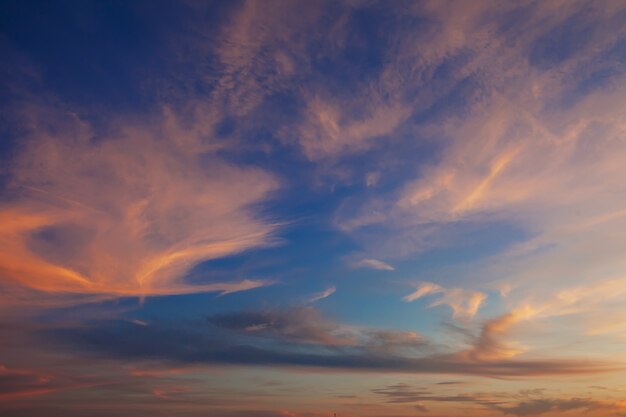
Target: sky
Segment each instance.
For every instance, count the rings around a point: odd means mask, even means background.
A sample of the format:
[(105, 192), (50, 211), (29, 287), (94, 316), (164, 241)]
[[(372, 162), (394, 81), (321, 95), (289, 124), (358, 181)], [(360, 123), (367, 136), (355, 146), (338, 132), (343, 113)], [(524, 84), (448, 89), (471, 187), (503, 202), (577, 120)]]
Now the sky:
[(626, 3), (622, 1), (395, 1), (5, 0), (0, 5), (0, 414), (5, 417), (197, 417), (439, 417), (626, 416)]

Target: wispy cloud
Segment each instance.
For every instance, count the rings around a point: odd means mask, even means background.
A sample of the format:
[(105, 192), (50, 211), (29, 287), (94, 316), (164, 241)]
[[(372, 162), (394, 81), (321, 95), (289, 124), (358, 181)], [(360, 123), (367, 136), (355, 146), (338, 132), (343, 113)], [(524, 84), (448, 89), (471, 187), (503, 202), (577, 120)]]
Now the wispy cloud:
[(355, 339), (351, 332), (347, 331), (337, 324), (324, 318), (320, 311), (311, 307), (295, 307), (283, 310), (271, 309), (263, 311), (255, 311), (216, 315), (209, 318), (210, 323), (220, 328), (242, 332), (254, 336), (269, 336), (300, 343), (309, 343), (335, 346), (355, 344)]
[[(444, 248), (462, 285), (471, 288), (507, 288), (507, 309), (521, 312), (527, 305), (538, 311), (523, 321), (540, 320), (579, 313), (575, 331), (592, 332), (592, 326), (622, 338), (623, 325), (597, 326), (605, 316), (624, 317), (624, 311), (616, 300), (625, 298), (615, 289), (608, 302), (595, 302), (587, 298), (596, 310), (587, 309), (576, 288), (592, 293), (594, 285), (600, 288), (624, 275), (626, 261), (618, 249), (626, 243), (624, 206), (626, 202), (624, 159), (625, 111), (623, 40), (626, 35), (623, 23), (624, 5), (581, 3), (568, 5), (557, 14), (555, 4), (496, 6), (488, 2), (471, 4), (430, 4), (419, 11), (438, 23), (427, 46), (396, 45), (404, 57), (411, 56), (416, 77), (405, 88), (413, 88), (426, 108), (413, 105), (412, 126), (400, 126), (396, 132), (410, 132), (415, 142), (433, 151), (426, 160), (416, 161), (392, 191), (366, 192), (364, 196), (347, 198), (335, 217), (338, 227), (362, 244), (365, 251), (387, 259), (404, 258)], [(419, 288), (408, 298), (437, 297), (434, 305), (450, 305), (456, 317), (471, 317), (486, 300), (477, 295), (445, 300), (445, 292), (428, 286)], [(461, 267), (454, 250), (469, 243), (498, 244), (494, 254)], [(377, 156), (376, 172), (383, 178), (397, 173), (381, 162)], [(426, 83), (441, 84), (442, 96), (425, 87)], [(387, 74), (398, 70), (398, 63), (390, 59)], [(403, 156), (388, 152), (389, 161), (404, 161)], [(377, 138), (393, 149), (389, 138)], [(506, 24), (512, 15), (518, 16), (513, 24)]]
[(447, 305), (452, 309), (454, 317), (459, 319), (466, 318), (470, 318), (476, 315), (480, 307), (487, 297), (485, 294), (476, 291), (466, 290), (459, 288), (454, 288), (448, 289), (433, 283), (427, 282), (422, 282), (414, 292), (404, 297), (404, 301), (411, 302), (429, 295), (439, 295), (439, 298), (432, 302), (428, 307), (433, 307), (441, 305)]
[(26, 398), (34, 397), (56, 393), (62, 391), (74, 390), (99, 385), (91, 378), (86, 378), (78, 379), (56, 374), (50, 371), (42, 370), (19, 368), (10, 368), (0, 364), (0, 402), (8, 402)]
[[(436, 146), (442, 151), (436, 159), (420, 165), (418, 174), (393, 193), (372, 198), (359, 209), (343, 211), (338, 221), (344, 230), (352, 231), (373, 224), (384, 224), (391, 229), (388, 237), (381, 233), (372, 242), (389, 253), (408, 253), (442, 245), (454, 245), (458, 240), (449, 230), (458, 222), (508, 221), (521, 224), (533, 233), (548, 233), (567, 224), (579, 224), (583, 216), (588, 219), (618, 211), (624, 202), (612, 196), (622, 192), (618, 179), (624, 176), (617, 160), (623, 157), (623, 90), (623, 71), (612, 55), (624, 32), (617, 11), (608, 6), (569, 5), (562, 15), (553, 13), (553, 7), (547, 4), (528, 7), (524, 18), (502, 33), (502, 40), (494, 40), (488, 34), (502, 29), (496, 16), (503, 17), (518, 7), (513, 5), (495, 10), (486, 3), (470, 5), (428, 6), (434, 20), (440, 19), (442, 26), (433, 43), (414, 52), (423, 59), (415, 63), (426, 78), (437, 73), (429, 71), (430, 66), (446, 67), (449, 78), (444, 81), (453, 89), (464, 82), (473, 87), (458, 91), (462, 99), (429, 98), (442, 106), (455, 104), (461, 107), (436, 112), (437, 105), (416, 129), (416, 137), (441, 137)], [(565, 33), (570, 33), (577, 24), (588, 29), (589, 35), (575, 55), (571, 53)], [(559, 42), (564, 44), (564, 57), (557, 58), (543, 47), (553, 33), (560, 34)], [(593, 85), (594, 73), (602, 67), (612, 76)], [(423, 88), (424, 78), (417, 78), (414, 88), (423, 94), (431, 90)], [(569, 215), (566, 207), (579, 206), (578, 215)], [(594, 158), (584, 151), (592, 143)]]
[(408, 118), (411, 112), (410, 107), (403, 104), (382, 104), (378, 107), (372, 106), (366, 110), (367, 114), (361, 119), (356, 119), (352, 117), (346, 117), (342, 112), (340, 103), (331, 104), (316, 97), (309, 101), (306, 122), (300, 126), (300, 143), (304, 152), (310, 159), (317, 160), (365, 150), (371, 147), (374, 140), (392, 134), (397, 127)]
[(381, 260), (370, 258), (365, 258), (367, 259), (362, 259), (351, 262), (351, 265), (356, 268), (369, 268), (373, 269), (380, 270), (394, 271), (396, 269), (391, 265)]
[(336, 286), (332, 286), (319, 293), (315, 294), (309, 298), (308, 303), (314, 303), (318, 301), (326, 298), (330, 296), (336, 292)]
[(115, 134), (104, 138), (96, 138), (93, 127), (73, 113), (30, 107), (25, 115), (29, 128), (22, 151), (11, 166), (13, 198), (0, 206), (0, 261), (5, 277), (41, 291), (136, 296), (213, 291), (226, 293), (260, 287), (269, 282), (248, 280), (238, 282), (191, 284), (184, 282), (185, 273), (200, 262), (225, 256), (268, 244), (275, 226), (254, 213), (250, 206), (264, 200), (278, 183), (270, 174), (258, 169), (237, 166), (222, 160), (213, 153), (215, 146), (211, 139), (201, 140), (199, 132), (181, 126), (176, 117), (167, 110), (163, 115), (163, 124), (153, 127), (140, 123), (121, 122)]
[(535, 313), (530, 309), (524, 309), (511, 312), (493, 319), (488, 320), (482, 324), (481, 329), (478, 335), (472, 342), (472, 348), (458, 353), (458, 356), (475, 360), (480, 361), (501, 360), (513, 357), (523, 352), (521, 348), (512, 346), (501, 339), (510, 329), (514, 325), (531, 317)]
[[(626, 332), (626, 210), (626, 87), (624, 2), (371, 1), (305, 2), (272, 0), (233, 2), (184, 2), (109, 8), (89, 3), (59, 8), (2, 5), (1, 55), (0, 192), (0, 351), (0, 400), (18, 415), (124, 415), (129, 413), (246, 416), (316, 416), (320, 413), (293, 404), (328, 397), (329, 387), (311, 378), (302, 397), (279, 398), (275, 389), (264, 399), (225, 387), (250, 384), (250, 374), (269, 372), (305, 380), (304, 369), (349, 373), (407, 374), (475, 376), (506, 379), (502, 386), (536, 385), (537, 376), (555, 387), (569, 377), (568, 386), (597, 384), (597, 373), (624, 371), (620, 354)], [(581, 414), (600, 417), (625, 411), (616, 399), (580, 392), (467, 392), (469, 384), (395, 385), (372, 391), (385, 407), (371, 407), (361, 395), (343, 396), (341, 415), (458, 415), (458, 407), (470, 414), (538, 415)], [(451, 281), (417, 282), (404, 298), (386, 293), (398, 265), (413, 276), (449, 277)], [(204, 298), (188, 294), (210, 291), (224, 295), (272, 285), (274, 272), (285, 282), (285, 292), (261, 292), (214, 299), (207, 321), (192, 316), (207, 309)], [(323, 312), (336, 287), (311, 287), (306, 277), (322, 277), (319, 282), (333, 282), (346, 274), (340, 323)], [(250, 253), (274, 244), (284, 219), (302, 219), (283, 252)], [(433, 310), (417, 312), (425, 305), (451, 311), (454, 319), (437, 328)], [(169, 369), (111, 377), (119, 368), (170, 365)], [(228, 378), (189, 378), (190, 368), (228, 373)], [(182, 295), (140, 304), (119, 298)], [(603, 386), (619, 385), (621, 374), (601, 375)], [(282, 307), (286, 292), (303, 306)], [(122, 398), (125, 403), (104, 406), (103, 398)], [(257, 258), (272, 266), (257, 274)], [(66, 394), (80, 387), (89, 389), (84, 395)], [(25, 402), (41, 397), (30, 410)], [(375, 270), (346, 271), (342, 266)], [(366, 387), (359, 378), (349, 385)], [(377, 326), (362, 325), (375, 317)]]

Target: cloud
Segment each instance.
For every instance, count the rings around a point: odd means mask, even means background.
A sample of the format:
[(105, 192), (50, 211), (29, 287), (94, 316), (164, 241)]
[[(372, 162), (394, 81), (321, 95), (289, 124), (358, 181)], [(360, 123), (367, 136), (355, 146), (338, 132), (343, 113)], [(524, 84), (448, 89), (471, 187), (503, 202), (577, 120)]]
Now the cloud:
[(440, 298), (432, 302), (429, 307), (444, 305), (448, 306), (452, 309), (454, 318), (471, 318), (477, 313), (484, 300), (487, 298), (485, 294), (474, 291), (465, 290), (458, 288), (447, 289), (433, 283), (423, 282), (418, 286), (416, 291), (404, 297), (404, 301), (411, 302), (423, 297), (434, 294), (440, 294)]
[(398, 384), (372, 390), (376, 394), (383, 395), (388, 398), (387, 402), (394, 403), (410, 403), (419, 401), (423, 396), (429, 394), (428, 390), (420, 389), (416, 389), (410, 385), (405, 383), (398, 383)]
[(267, 310), (216, 315), (208, 318), (211, 324), (224, 329), (243, 332), (249, 335), (275, 337), (300, 343), (309, 343), (336, 346), (356, 343), (351, 335), (335, 323), (325, 319), (319, 311), (311, 307), (295, 307), (290, 309), (282, 310), (271, 309)]
[(621, 307), (626, 279), (622, 278), (604, 280), (597, 280), (592, 284), (581, 285), (557, 289), (554, 294), (535, 294), (531, 297), (508, 301), (514, 306), (510, 312), (488, 321), (483, 324), (480, 336), (476, 338), (477, 345), (475, 353), (479, 356), (495, 354), (496, 356), (505, 355), (513, 356), (524, 351), (521, 347), (504, 346), (495, 340), (495, 336), (506, 334), (512, 326), (524, 322), (541, 321), (545, 324), (559, 320), (575, 317), (575, 327), (587, 335), (622, 335), (624, 331), (624, 325), (618, 320), (607, 322), (606, 317), (607, 311), (611, 311), (613, 315), (619, 316), (624, 311)]
[(514, 406), (506, 407), (493, 405), (492, 408), (502, 411), (504, 415), (527, 416), (539, 415), (555, 411), (561, 413), (574, 410), (579, 410), (586, 413), (592, 410), (601, 409), (614, 409), (614, 407), (608, 406), (601, 402), (586, 398), (573, 398), (569, 399), (534, 399), (522, 402)]
[[(235, 120), (232, 136), (269, 128), (282, 145), (293, 147), (311, 161), (323, 164), (369, 150), (394, 133), (411, 116), (411, 105), (395, 98), (403, 94), (401, 78), (392, 73), (384, 77), (389, 88), (380, 89), (369, 83), (382, 70), (381, 66), (389, 53), (385, 37), (372, 38), (370, 30), (362, 26), (365, 20), (383, 30), (393, 25), (402, 12), (375, 5), (370, 7), (347, 3), (328, 4), (318, 3), (297, 6), (283, 1), (271, 1), (265, 8), (247, 1), (228, 13), (228, 23), (215, 28), (190, 18), (188, 24), (190, 35), (179, 37), (174, 53), (182, 62), (187, 78), (179, 81), (186, 94), (193, 94), (194, 87), (187, 85), (192, 80), (210, 90), (210, 98), (203, 111), (213, 117)], [(193, 5), (195, 14), (207, 13), (207, 5)], [(367, 19), (373, 13), (384, 20)], [(268, 147), (274, 148), (277, 143), (263, 143)], [(206, 74), (207, 65), (215, 70)]]
[(583, 326), (586, 333), (590, 335), (596, 335), (606, 333), (614, 333), (621, 334), (623, 327), (620, 323), (607, 323), (605, 315), (596, 311), (606, 307), (610, 308), (622, 298), (623, 279), (619, 279), (598, 283), (592, 286), (584, 286), (562, 290), (540, 302), (516, 302), (517, 306), (510, 311), (492, 319), (483, 322), (478, 333), (474, 335), (467, 328), (458, 328), (460, 332), (469, 336), (471, 347), (456, 353), (459, 357), (474, 361), (480, 361), (503, 360), (515, 357), (527, 351), (528, 348), (518, 343), (511, 343), (503, 340), (516, 325), (541, 320), (544, 324), (548, 320), (577, 315), (578, 325)]
[[(523, 225), (531, 233), (547, 233), (566, 224), (578, 224), (586, 216), (593, 217), (619, 210), (624, 202), (615, 196), (624, 194), (618, 178), (624, 177), (617, 160), (623, 157), (623, 90), (623, 62), (614, 53), (624, 35), (618, 6), (567, 5), (559, 14), (549, 5), (495, 7), (487, 2), (472, 5), (452, 4), (441, 5), (429, 4), (421, 12), (439, 24), (429, 44), (402, 45), (404, 54), (413, 58), (413, 70), (420, 74), (407, 89), (413, 89), (424, 95), (431, 93), (425, 83), (441, 83), (458, 94), (428, 97), (426, 111), (414, 102), (414, 118), (419, 120), (411, 130), (416, 138), (436, 138), (434, 158), (416, 162), (413, 177), (392, 193), (375, 196), (339, 216), (338, 223), (345, 230), (355, 232), (370, 225), (381, 224), (389, 229), (389, 237), (380, 232), (375, 239), (364, 233), (363, 240), (369, 239), (379, 253), (409, 253), (439, 246), (456, 245), (464, 234), (460, 222), (487, 223), (505, 221)], [(588, 37), (580, 42), (576, 54), (572, 53), (573, 37), (584, 26)], [(509, 14), (519, 16), (515, 25), (501, 26)], [(551, 65), (537, 65), (537, 53), (545, 58)], [(456, 224), (459, 232), (445, 235)], [(577, 216), (566, 208), (578, 206)], [(415, 238), (423, 234), (436, 234), (425, 239)], [(557, 41), (559, 48), (545, 47)], [(569, 53), (549, 55), (556, 50)], [(400, 64), (392, 61), (389, 66), (395, 68)], [(491, 35), (501, 33), (497, 40)], [(431, 71), (431, 66), (442, 71)]]
[(437, 352), (428, 342), (409, 332), (382, 332), (376, 329), (356, 329), (319, 319), (319, 313), (309, 307), (295, 310), (256, 312), (218, 315), (208, 318), (214, 328), (201, 328), (187, 324), (174, 327), (161, 323), (152, 322), (150, 326), (137, 326), (126, 321), (102, 321), (74, 328), (60, 328), (45, 332), (45, 337), (54, 339), (67, 349), (99, 355), (124, 361), (148, 360), (171, 361), (187, 364), (218, 364), (289, 367), (324, 368), (339, 371), (400, 372), (410, 374), (442, 374), (475, 375), (495, 377), (563, 375), (581, 375), (620, 370), (620, 364), (597, 362), (587, 360), (521, 359), (470, 356), (461, 351), (449, 353)]
[(352, 266), (356, 268), (369, 268), (379, 270), (395, 271), (395, 268), (389, 264), (379, 260), (370, 258), (366, 258), (352, 262)]
[(35, 395), (46, 392), (52, 392), (55, 388), (50, 384), (51, 376), (41, 375), (34, 372), (26, 370), (9, 369), (1, 364), (0, 366), (0, 400), (11, 399), (17, 397), (23, 397), (31, 395)]
[(49, 371), (21, 368), (10, 368), (0, 364), (0, 402), (8, 402), (31, 397), (55, 393), (60, 391), (64, 391), (94, 386), (94, 382), (84, 378), (81, 380), (60, 375), (54, 373)]
[(507, 333), (513, 325), (530, 318), (535, 314), (529, 307), (525, 309), (514, 311), (486, 321), (481, 327), (480, 334), (474, 339), (471, 349), (457, 353), (461, 357), (465, 357), (471, 360), (483, 361), (507, 359), (516, 356), (522, 352), (521, 348), (512, 347), (501, 340), (501, 337)]
[(366, 110), (367, 114), (362, 118), (346, 117), (343, 113), (339, 104), (332, 104), (325, 100), (316, 97), (310, 100), (306, 113), (306, 122), (300, 125), (300, 144), (305, 154), (312, 160), (317, 160), (365, 150), (371, 147), (374, 140), (392, 134), (399, 125), (408, 118), (411, 112), (410, 107), (402, 104), (385, 104), (378, 106), (372, 106)]
[(490, 393), (465, 393), (453, 395), (443, 395), (434, 393), (426, 389), (420, 389), (404, 383), (400, 383), (382, 388), (372, 389), (373, 393), (386, 397), (388, 403), (418, 403), (418, 411), (424, 406), (420, 403), (454, 403), (458, 402), (465, 403), (472, 403), (480, 405), (487, 409), (500, 411), (503, 415), (528, 416), (540, 415), (553, 412), (562, 413), (577, 410), (587, 413), (593, 410), (603, 410), (603, 412), (617, 411), (621, 409), (620, 403), (613, 401), (600, 401), (588, 398), (545, 398), (541, 390), (533, 392), (506, 393), (502, 392)]
[(326, 346), (342, 346), (377, 354), (413, 354), (417, 352), (425, 352), (432, 348), (430, 342), (424, 336), (412, 331), (403, 331), (387, 329), (375, 329), (343, 325), (332, 320), (325, 316), (318, 310), (309, 306), (298, 306), (285, 309), (270, 309), (259, 311), (242, 312), (211, 316), (208, 322), (220, 328), (238, 332), (247, 336), (257, 337), (274, 338), (299, 344), (316, 344)]
[(382, 330), (368, 330), (364, 332), (367, 337), (366, 342), (366, 348), (370, 351), (380, 353), (396, 354), (400, 353), (409, 354), (421, 351), (427, 351), (432, 348), (430, 341), (424, 336), (412, 331)]
[(313, 303), (320, 300), (324, 299), (330, 296), (336, 292), (336, 286), (332, 286), (320, 293), (318, 293), (312, 296), (308, 301), (309, 303)]
[[(626, 197), (624, 160), (626, 156), (624, 50), (623, 4), (569, 4), (558, 10), (554, 4), (500, 5), (485, 3), (429, 3), (412, 11), (437, 23), (418, 33), (432, 41), (395, 45), (403, 53), (388, 61), (388, 72), (401, 73), (399, 59), (406, 59), (415, 75), (404, 87), (416, 93), (405, 100), (413, 106), (410, 122), (397, 127), (392, 138), (380, 138), (375, 146), (396, 150), (376, 153), (374, 170), (383, 178), (395, 176), (398, 182), (387, 189), (380, 187), (346, 198), (335, 216), (336, 225), (362, 245), (362, 250), (387, 259), (423, 256), (426, 251), (443, 251), (451, 262), (446, 273), (458, 275), (458, 282), (471, 282), (473, 288), (510, 288), (505, 305), (510, 312), (529, 306), (538, 311), (531, 318), (553, 326), (557, 318), (579, 314), (557, 330), (562, 338), (598, 331), (608, 337), (623, 337), (622, 320), (606, 323), (605, 317), (624, 317), (623, 294), (617, 289), (576, 301), (568, 301), (596, 288), (610, 287), (625, 274), (626, 262), (619, 249), (626, 244), (624, 205)], [(455, 315), (470, 317), (486, 301), (476, 297), (473, 302), (453, 300)], [(490, 254), (474, 253), (468, 263), (454, 258), (454, 251), (470, 247), (485, 248)], [(419, 287), (409, 298), (441, 295), (436, 304), (447, 304), (442, 293)], [(412, 144), (392, 142), (406, 135), (412, 137)], [(387, 87), (382, 77), (369, 84)], [(557, 334), (545, 338), (556, 342)]]
[(238, 166), (223, 160), (214, 154), (217, 145), (209, 138), (201, 139), (201, 133), (181, 126), (176, 116), (167, 110), (162, 115), (163, 123), (156, 126), (122, 121), (114, 132), (105, 137), (97, 137), (93, 127), (73, 113), (36, 108), (24, 109), (29, 128), (21, 152), (11, 164), (10, 197), (0, 207), (0, 265), (2, 277), (41, 291), (126, 296), (177, 294), (206, 291), (228, 293), (269, 285), (268, 281), (256, 280), (191, 285), (184, 280), (185, 274), (194, 266), (204, 261), (230, 255), (269, 244), (275, 225), (260, 218), (251, 207), (265, 199), (277, 186), (276, 178), (260, 169)]
[[(127, 364), (145, 361), (200, 365), (248, 365), (362, 372), (488, 376), (496, 378), (582, 375), (623, 369), (621, 364), (578, 359), (575, 354), (612, 355), (614, 344), (578, 335), (577, 344), (550, 357), (550, 346), (563, 346), (571, 325), (541, 334), (541, 356), (515, 340), (518, 328), (537, 319), (553, 326), (558, 320), (584, 327), (587, 334), (623, 336), (626, 206), (625, 176), (624, 4), (618, 2), (574, 3), (432, 2), (389, 4), (385, 2), (250, 2), (226, 5), (189, 2), (167, 8), (167, 24), (162, 24), (158, 7), (146, 14), (133, 7), (142, 24), (115, 33), (159, 33), (144, 43), (159, 46), (159, 53), (139, 67), (122, 58), (125, 71), (139, 75), (143, 96), (136, 101), (156, 105), (145, 113), (103, 108), (109, 98), (90, 95), (93, 105), (75, 105), (56, 98), (43, 105), (47, 92), (36, 89), (1, 108), (18, 121), (7, 130), (16, 135), (15, 158), (2, 166), (0, 218), (0, 310), (12, 321), (20, 305), (51, 308), (114, 298), (214, 291), (224, 294), (266, 286), (274, 281), (239, 275), (233, 280), (198, 279), (204, 262), (271, 245), (279, 222), (264, 211), (283, 175), (314, 209), (316, 221), (345, 196), (335, 222), (363, 255), (354, 266), (392, 272), (394, 260), (435, 248), (446, 248), (433, 257), (458, 270), (457, 289), (423, 282), (405, 300), (428, 298), (430, 306), (445, 305), (451, 310), (466, 344), (442, 346), (412, 328), (368, 328), (334, 322), (312, 306), (223, 312), (209, 316), (209, 323), (161, 322), (165, 308), (146, 320), (113, 319), (94, 321), (74, 310), (63, 313), (69, 323), (50, 325), (48, 316), (10, 326), (39, 329), (46, 354), (53, 335), (67, 354), (95, 354)], [(510, 415), (609, 412), (593, 406), (597, 400), (580, 396), (501, 398), (473, 393), (443, 396), (400, 385), (383, 396), (422, 412), (433, 408), (427, 401), (477, 405)], [(60, 95), (77, 81), (80, 67), (58, 55), (70, 81), (56, 85), (48, 57), (29, 47), (23, 53), (46, 70), (25, 83), (55, 85)], [(9, 367), (2, 377), (25, 392), (58, 386), (39, 378), (49, 374)], [(192, 400), (178, 384), (169, 381), (148, 388), (149, 402)], [(302, 205), (288, 193), (279, 212), (298, 216)], [(487, 300), (481, 288), (505, 288), (506, 300)], [(14, 78), (15, 54), (5, 53), (2, 75)], [(84, 61), (112, 58), (105, 48), (91, 48), (100, 51)], [(76, 53), (71, 36), (55, 44)], [(332, 197), (316, 188), (323, 181), (331, 181)], [(124, 56), (124, 47), (115, 36), (115, 59)], [(86, 26), (104, 29), (97, 12)], [(300, 411), (271, 412), (256, 408), (264, 415), (294, 415)], [(52, 406), (45, 405), (27, 415), (50, 414)], [(251, 415), (255, 413), (220, 409), (221, 415)], [(480, 322), (472, 320), (479, 312), (498, 315)], [(65, 27), (85, 26), (68, 15)], [(334, 292), (334, 286), (314, 297), (312, 303)], [(28, 33), (29, 45), (43, 23)], [(89, 73), (108, 72), (106, 64)], [(453, 253), (459, 245), (472, 250)], [(477, 261), (486, 251), (495, 255)]]

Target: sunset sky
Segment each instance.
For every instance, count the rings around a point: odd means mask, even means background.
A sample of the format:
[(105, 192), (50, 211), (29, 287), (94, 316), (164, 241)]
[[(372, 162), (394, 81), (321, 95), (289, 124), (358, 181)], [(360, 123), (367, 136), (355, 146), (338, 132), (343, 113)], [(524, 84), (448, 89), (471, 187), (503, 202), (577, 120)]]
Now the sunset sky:
[(333, 417), (431, 417), (626, 416), (626, 0), (611, 1), (365, 1), (4, 0), (0, 2), (0, 417)]

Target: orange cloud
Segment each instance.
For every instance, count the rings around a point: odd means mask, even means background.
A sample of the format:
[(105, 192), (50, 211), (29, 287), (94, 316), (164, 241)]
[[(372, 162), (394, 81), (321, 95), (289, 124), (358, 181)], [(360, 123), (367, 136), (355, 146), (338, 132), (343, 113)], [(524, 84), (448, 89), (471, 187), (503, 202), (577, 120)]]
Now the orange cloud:
[(165, 125), (151, 126), (122, 123), (111, 137), (96, 137), (91, 126), (72, 114), (39, 110), (30, 110), (30, 135), (24, 142), (23, 150), (11, 168), (13, 198), (0, 207), (0, 267), (2, 277), (35, 289), (52, 292), (138, 296), (214, 291), (226, 293), (250, 289), (269, 284), (260, 280), (192, 285), (184, 281), (185, 274), (199, 262), (234, 254), (270, 243), (275, 225), (260, 219), (250, 207), (264, 200), (278, 184), (272, 176), (260, 169), (240, 167), (218, 158), (212, 151), (216, 146), (199, 131), (182, 127), (170, 112), (164, 114)]
[(479, 361), (490, 361), (505, 360), (514, 357), (523, 352), (522, 348), (513, 346), (504, 342), (501, 339), (510, 329), (514, 325), (533, 316), (536, 313), (529, 307), (518, 310), (515, 310), (485, 322), (482, 327), (480, 333), (470, 349), (458, 353), (457, 356), (466, 360)]

